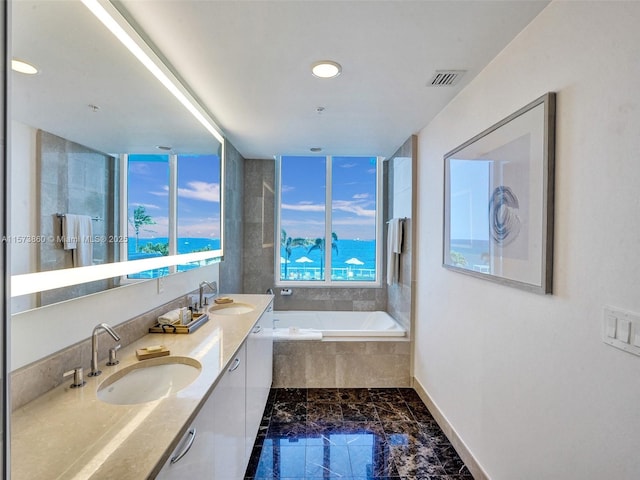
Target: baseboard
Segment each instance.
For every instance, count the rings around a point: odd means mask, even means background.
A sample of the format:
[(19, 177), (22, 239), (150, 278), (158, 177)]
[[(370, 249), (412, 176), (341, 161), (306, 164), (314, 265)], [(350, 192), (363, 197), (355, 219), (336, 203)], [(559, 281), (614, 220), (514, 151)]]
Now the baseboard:
[(431, 398), (425, 389), (415, 377), (413, 379), (413, 387), (423, 401), (443, 432), (449, 440), (475, 480), (490, 480), (489, 476), (482, 468), (466, 445), (462, 440), (444, 415)]

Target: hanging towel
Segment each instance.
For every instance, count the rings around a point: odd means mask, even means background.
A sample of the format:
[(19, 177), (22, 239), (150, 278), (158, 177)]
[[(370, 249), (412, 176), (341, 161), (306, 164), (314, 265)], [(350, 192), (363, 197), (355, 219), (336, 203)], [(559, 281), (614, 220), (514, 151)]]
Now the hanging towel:
[(62, 215), (62, 224), (63, 246), (64, 250), (72, 250), (76, 248), (78, 239), (76, 234), (78, 227), (78, 216), (73, 214), (67, 214)]
[(403, 221), (399, 218), (394, 218), (389, 221), (388, 225), (387, 248), (387, 284), (392, 285), (398, 282), (399, 278), (400, 264), (400, 257), (402, 252), (403, 232)]
[(75, 250), (73, 253), (73, 259), (74, 267), (88, 266), (93, 265), (93, 247), (92, 218), (87, 215), (75, 215), (77, 220), (76, 225), (76, 238), (77, 242)]

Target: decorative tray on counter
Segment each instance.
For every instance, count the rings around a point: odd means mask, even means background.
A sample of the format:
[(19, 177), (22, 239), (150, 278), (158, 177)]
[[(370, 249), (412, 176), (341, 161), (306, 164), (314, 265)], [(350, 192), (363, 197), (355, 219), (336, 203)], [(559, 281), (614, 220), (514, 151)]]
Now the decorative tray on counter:
[(160, 333), (183, 334), (188, 334), (193, 332), (209, 320), (208, 314), (199, 314), (195, 313), (192, 321), (185, 325), (180, 324), (176, 325), (166, 324), (163, 325), (157, 324), (149, 328), (149, 333)]

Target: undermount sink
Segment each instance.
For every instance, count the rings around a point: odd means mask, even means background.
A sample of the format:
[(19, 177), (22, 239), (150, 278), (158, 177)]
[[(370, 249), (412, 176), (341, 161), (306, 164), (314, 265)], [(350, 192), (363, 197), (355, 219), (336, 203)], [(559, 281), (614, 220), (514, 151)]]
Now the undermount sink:
[(167, 356), (142, 361), (125, 368), (108, 377), (98, 388), (97, 395), (100, 400), (107, 403), (121, 405), (129, 405), (143, 403), (166, 397), (181, 390), (193, 382), (200, 375), (202, 366), (197, 360), (187, 357), (174, 357)]
[(250, 304), (238, 302), (229, 302), (231, 303), (215, 304), (210, 306), (209, 311), (210, 314), (231, 315), (236, 315), (248, 313), (256, 309), (254, 306)]

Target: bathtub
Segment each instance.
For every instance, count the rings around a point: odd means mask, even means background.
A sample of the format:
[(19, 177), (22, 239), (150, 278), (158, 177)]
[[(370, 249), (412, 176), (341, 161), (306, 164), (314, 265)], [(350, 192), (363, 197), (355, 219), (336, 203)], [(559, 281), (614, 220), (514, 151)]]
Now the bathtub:
[(380, 311), (368, 312), (338, 311), (273, 311), (274, 325), (274, 340), (312, 340), (335, 341), (356, 341), (367, 340), (384, 341), (385, 339), (398, 340), (406, 336), (406, 330), (393, 319), (388, 313)]

